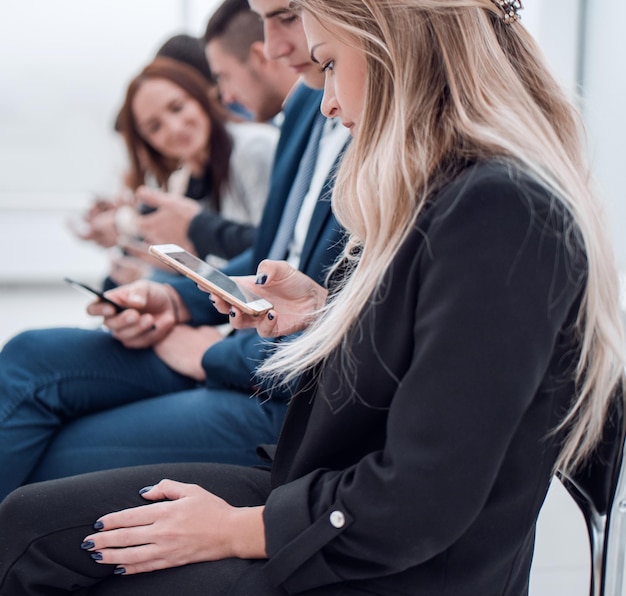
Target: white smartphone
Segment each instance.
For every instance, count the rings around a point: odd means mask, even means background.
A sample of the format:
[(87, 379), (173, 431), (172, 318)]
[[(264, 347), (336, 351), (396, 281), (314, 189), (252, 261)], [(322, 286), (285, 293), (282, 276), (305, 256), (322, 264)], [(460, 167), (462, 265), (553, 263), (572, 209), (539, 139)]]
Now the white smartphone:
[(162, 245), (151, 245), (148, 250), (154, 256), (180, 273), (190, 278), (204, 289), (219, 296), (229, 303), (239, 308), (244, 312), (251, 315), (262, 315), (272, 308), (272, 304), (266, 300), (241, 287), (230, 277), (177, 245), (171, 244)]

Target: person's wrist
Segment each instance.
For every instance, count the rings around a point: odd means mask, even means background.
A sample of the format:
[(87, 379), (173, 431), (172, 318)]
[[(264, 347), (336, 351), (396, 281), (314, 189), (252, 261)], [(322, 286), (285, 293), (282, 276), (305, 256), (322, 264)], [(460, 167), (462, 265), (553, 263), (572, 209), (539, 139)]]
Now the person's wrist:
[(324, 286), (318, 286), (316, 296), (317, 306), (317, 310), (321, 310), (326, 304), (328, 300), (328, 296), (329, 292)]
[(170, 284), (164, 284), (165, 289), (171, 305), (174, 318), (175, 324), (181, 324), (189, 321), (191, 317), (189, 312), (180, 298), (179, 294), (176, 291)]
[(260, 559), (267, 558), (263, 517), (263, 513), (264, 507), (260, 506), (258, 507), (238, 507), (231, 510), (230, 518), (226, 527), (229, 528), (231, 539), (231, 550), (234, 557), (245, 559)]

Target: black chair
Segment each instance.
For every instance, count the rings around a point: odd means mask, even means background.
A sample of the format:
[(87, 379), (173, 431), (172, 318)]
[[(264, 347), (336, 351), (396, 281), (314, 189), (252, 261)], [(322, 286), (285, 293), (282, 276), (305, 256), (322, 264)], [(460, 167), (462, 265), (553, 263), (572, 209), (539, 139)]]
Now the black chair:
[(626, 560), (626, 462), (623, 457), (624, 451), (625, 432), (624, 407), (621, 399), (617, 399), (604, 431), (603, 438), (587, 466), (570, 477), (557, 471), (557, 475), (582, 512), (586, 523), (590, 541), (591, 563), (590, 596), (623, 596), (626, 592), (624, 583)]

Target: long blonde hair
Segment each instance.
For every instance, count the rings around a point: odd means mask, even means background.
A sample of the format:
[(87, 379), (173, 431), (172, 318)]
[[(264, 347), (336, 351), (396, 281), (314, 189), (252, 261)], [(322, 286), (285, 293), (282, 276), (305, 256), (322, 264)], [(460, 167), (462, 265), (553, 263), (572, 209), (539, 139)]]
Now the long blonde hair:
[(281, 347), (258, 372), (290, 380), (325, 360), (334, 349), (344, 347), (349, 328), (355, 324), (423, 207), (426, 196), (441, 176), (444, 163), (498, 158), (516, 164), (553, 192), (571, 213), (584, 241), (588, 263), (588, 279), (577, 323), (583, 346), (577, 368), (577, 397), (561, 427), (569, 431), (556, 466), (567, 472), (579, 467), (599, 439), (610, 402), (623, 376), (623, 343), (616, 270), (602, 215), (593, 190), (579, 115), (547, 69), (537, 45), (519, 22), (505, 25), (500, 7), (490, 0), (293, 0), (292, 6), (308, 12), (341, 39), (365, 50), (368, 66), (365, 108), (358, 134), (342, 161), (333, 196), (334, 213), (351, 235), (343, 259), (353, 264), (351, 271), (310, 329), (300, 338)]

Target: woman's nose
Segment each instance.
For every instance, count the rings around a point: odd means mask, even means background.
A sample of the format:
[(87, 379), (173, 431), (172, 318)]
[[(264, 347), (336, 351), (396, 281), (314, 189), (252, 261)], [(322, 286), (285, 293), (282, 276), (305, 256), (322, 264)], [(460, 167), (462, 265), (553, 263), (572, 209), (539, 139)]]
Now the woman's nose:
[(339, 115), (339, 106), (337, 102), (333, 90), (328, 88), (330, 87), (326, 84), (324, 90), (324, 95), (321, 104), (321, 110), (324, 115), (329, 118), (335, 117)]

